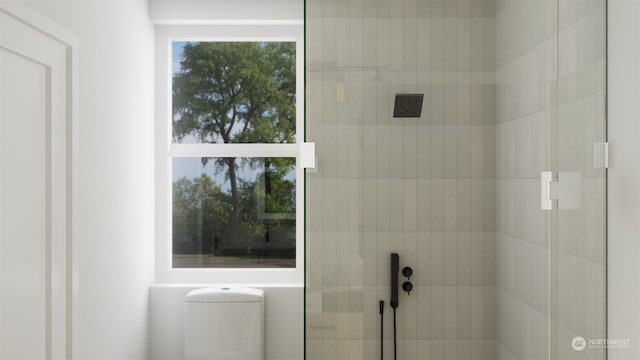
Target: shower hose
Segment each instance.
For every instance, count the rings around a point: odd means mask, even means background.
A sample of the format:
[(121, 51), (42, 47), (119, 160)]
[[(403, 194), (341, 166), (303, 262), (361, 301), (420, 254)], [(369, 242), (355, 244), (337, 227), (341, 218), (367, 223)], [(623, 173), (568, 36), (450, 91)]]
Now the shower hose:
[[(384, 301), (380, 299), (379, 303), (380, 325), (380, 360), (384, 360), (384, 335), (383, 337), (384, 331)], [(396, 308), (392, 306), (393, 310), (393, 318), (394, 348), (394, 360), (397, 360), (397, 337), (396, 314)]]

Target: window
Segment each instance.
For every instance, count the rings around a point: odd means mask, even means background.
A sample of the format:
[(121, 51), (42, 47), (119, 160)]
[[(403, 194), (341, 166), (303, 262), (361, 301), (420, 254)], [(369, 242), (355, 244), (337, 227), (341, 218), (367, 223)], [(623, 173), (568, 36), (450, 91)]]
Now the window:
[(298, 154), (303, 131), (302, 86), (302, 27), (292, 25), (246, 26), (162, 26), (157, 33), (157, 48), (159, 60), (158, 129), (158, 230), (156, 274), (159, 282), (210, 282), (261, 283), (302, 282), (303, 214), (301, 182), (303, 173), (299, 165)]

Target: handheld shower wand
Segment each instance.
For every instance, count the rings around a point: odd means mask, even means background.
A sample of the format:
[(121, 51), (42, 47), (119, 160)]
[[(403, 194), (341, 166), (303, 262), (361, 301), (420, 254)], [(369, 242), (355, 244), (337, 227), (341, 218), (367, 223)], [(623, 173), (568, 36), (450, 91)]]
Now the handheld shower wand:
[(399, 265), (399, 255), (396, 253), (391, 253), (391, 298), (390, 303), (393, 310), (393, 319), (394, 341), (394, 360), (398, 359), (397, 358), (397, 342), (396, 319), (396, 310), (399, 304), (398, 299), (398, 287)]
[(391, 256), (391, 297), (390, 304), (392, 308), (396, 309), (398, 306), (398, 285), (399, 263), (399, 255), (396, 253), (392, 253)]
[(383, 360), (384, 358), (384, 307), (385, 305), (383, 300), (379, 300), (379, 304), (380, 324), (380, 359)]

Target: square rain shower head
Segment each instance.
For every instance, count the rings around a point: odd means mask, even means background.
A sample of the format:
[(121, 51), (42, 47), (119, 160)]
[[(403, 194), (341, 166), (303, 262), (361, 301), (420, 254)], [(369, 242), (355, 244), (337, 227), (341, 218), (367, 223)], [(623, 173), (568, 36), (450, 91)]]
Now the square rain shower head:
[(423, 102), (424, 94), (396, 94), (395, 101), (393, 116), (395, 118), (419, 118), (421, 115), (422, 106)]

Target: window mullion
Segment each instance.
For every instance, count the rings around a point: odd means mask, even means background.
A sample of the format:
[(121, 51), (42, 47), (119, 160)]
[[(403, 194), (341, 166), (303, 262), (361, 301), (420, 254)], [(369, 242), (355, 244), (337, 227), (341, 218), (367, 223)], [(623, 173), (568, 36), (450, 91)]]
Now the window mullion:
[(296, 144), (172, 144), (169, 153), (170, 157), (296, 157), (298, 153), (298, 148)]

